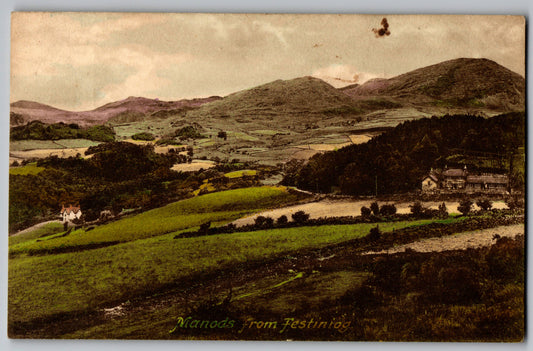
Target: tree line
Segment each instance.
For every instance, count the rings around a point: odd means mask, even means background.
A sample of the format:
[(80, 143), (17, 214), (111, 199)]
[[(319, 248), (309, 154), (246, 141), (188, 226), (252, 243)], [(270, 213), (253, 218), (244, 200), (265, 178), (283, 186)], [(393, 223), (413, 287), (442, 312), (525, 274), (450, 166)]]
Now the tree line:
[[(338, 150), (315, 155), (305, 165), (287, 167), (284, 184), (315, 192), (328, 193), (336, 190), (342, 194), (361, 195), (389, 194), (407, 192), (419, 189), (421, 180), (431, 168), (442, 168), (447, 165), (454, 166), (453, 159), (460, 158), (475, 165), (475, 158), (468, 153), (473, 152), (488, 154), (501, 159), (501, 172), (511, 172), (511, 185), (516, 188), (524, 188), (524, 167), (523, 160), (516, 161), (516, 151), (525, 146), (525, 112), (517, 112), (496, 116), (488, 119), (469, 115), (460, 115), (426, 118), (405, 122), (363, 144), (351, 145)], [(464, 154), (458, 155), (459, 148)]]
[(12, 141), (19, 140), (48, 140), (71, 139), (86, 139), (94, 141), (106, 142), (115, 141), (115, 133), (112, 127), (102, 125), (98, 125), (85, 128), (81, 128), (78, 124), (74, 123), (66, 124), (62, 122), (50, 124), (46, 124), (39, 121), (33, 121), (24, 125), (10, 128), (10, 137)]

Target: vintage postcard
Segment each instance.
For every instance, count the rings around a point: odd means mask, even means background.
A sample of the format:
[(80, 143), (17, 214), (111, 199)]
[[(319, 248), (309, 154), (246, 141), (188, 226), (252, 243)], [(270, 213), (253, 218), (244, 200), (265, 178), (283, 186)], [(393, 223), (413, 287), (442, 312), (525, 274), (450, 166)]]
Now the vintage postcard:
[(338, 15), (13, 12), (11, 27), (8, 332), (10, 338), (63, 339), (150, 339), (356, 341), (521, 342), (525, 338), (524, 268), (525, 132), (525, 18), (518, 16), (433, 15)]

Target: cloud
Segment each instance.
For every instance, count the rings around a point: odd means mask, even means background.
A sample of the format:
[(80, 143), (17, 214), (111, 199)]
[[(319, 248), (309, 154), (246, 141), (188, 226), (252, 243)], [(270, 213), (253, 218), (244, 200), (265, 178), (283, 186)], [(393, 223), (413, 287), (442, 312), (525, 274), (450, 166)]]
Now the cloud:
[(363, 72), (359, 72), (355, 66), (338, 64), (334, 64), (327, 67), (317, 69), (311, 75), (315, 77), (323, 80), (337, 88), (357, 83), (361, 84), (371, 79), (379, 77), (378, 75), (371, 73)]
[[(173, 99), (198, 96), (223, 95), (278, 79), (291, 79), (311, 73), (335, 86), (362, 83), (374, 77), (390, 77), (421, 67), (458, 57), (480, 56), (491, 59), (524, 75), (525, 37), (523, 18), (510, 16), (442, 16), (390, 15), (381, 27), (386, 37), (389, 23), (393, 23), (395, 35), (377, 41), (368, 29), (377, 26), (384, 17), (375, 15), (324, 15), (198, 14), (92, 13), (15, 13), (12, 18), (11, 75), (12, 87), (11, 100), (34, 100), (64, 108), (93, 108), (100, 104), (132, 95)], [(64, 89), (74, 89), (73, 81), (80, 81), (77, 71), (85, 73), (85, 81), (92, 89), (81, 88), (79, 97)], [(50, 90), (44, 94), (35, 87)], [(70, 104), (64, 96), (73, 96)]]
[(106, 89), (114, 85), (120, 85), (125, 82), (129, 76), (135, 72), (133, 67), (117, 63), (111, 66), (102, 66), (93, 64), (75, 67), (68, 64), (57, 64), (54, 68), (55, 73), (47, 74), (43, 74), (37, 79), (31, 76), (19, 76), (16, 80), (12, 80), (11, 89), (12, 96), (18, 96), (22, 97), (29, 96), (33, 100), (61, 108), (82, 110), (91, 109), (98, 105), (92, 103), (106, 101)]

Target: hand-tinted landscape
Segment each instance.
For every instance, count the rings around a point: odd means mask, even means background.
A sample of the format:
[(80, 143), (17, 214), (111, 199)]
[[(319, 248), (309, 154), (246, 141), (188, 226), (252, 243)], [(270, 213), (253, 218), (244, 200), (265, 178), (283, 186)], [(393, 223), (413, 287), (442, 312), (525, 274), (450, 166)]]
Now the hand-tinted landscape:
[[(451, 341), (520, 342), (524, 337), (526, 99), (524, 74), (505, 67), (524, 64), (524, 18), (508, 16), (444, 16), (268, 15), (78, 14), (64, 15), (17, 13), (13, 16), (12, 97), (10, 121), (9, 215), (9, 337), (20, 338), (410, 341)], [(408, 48), (413, 39), (401, 39), (408, 27), (450, 36), (450, 43), (427, 41), (441, 52), (450, 51), (453, 57), (392, 74), (387, 72), (401, 69), (402, 56), (373, 61), (385, 74), (352, 71), (352, 66), (338, 63), (297, 76), (305, 64), (328, 54), (338, 61), (350, 53), (350, 43), (334, 45), (320, 38), (330, 32), (337, 36), (360, 27), (365, 29), (353, 35), (372, 46), (353, 55), (365, 58), (395, 45)], [(89, 47), (102, 57), (69, 55), (31, 69), (27, 55), (50, 51), (62, 36), (48, 30), (61, 22), (100, 35), (102, 39), (76, 34), (71, 35), (81, 53)], [(196, 81), (206, 79), (208, 68), (178, 72), (180, 65), (200, 56), (203, 35), (195, 26), (214, 27), (215, 45), (197, 62), (199, 66), (212, 55), (220, 73), (195, 98)], [(506, 25), (517, 41), (510, 42), (502, 29), (494, 36), (473, 31), (473, 38), (453, 34), (457, 26), (472, 23)], [(114, 42), (124, 61), (139, 69), (120, 84), (111, 80), (119, 68), (106, 49)], [(78, 73), (68, 73), (80, 59), (79, 73), (91, 66), (74, 93), (50, 77), (76, 78)], [(235, 67), (223, 64), (231, 56), (237, 65), (256, 60), (265, 66), (245, 65), (241, 82), (230, 74)], [(311, 40), (289, 74), (291, 63), (279, 61), (306, 40)], [(196, 34), (189, 44), (178, 37), (161, 37), (169, 27)], [(25, 34), (37, 29), (39, 23), (51, 39), (35, 45)], [(184, 80), (174, 88), (160, 70), (144, 70), (149, 63)], [(480, 56), (468, 51), (485, 38), (495, 44)], [(109, 97), (94, 109), (67, 108), (102, 100), (99, 95)], [(259, 50), (279, 46), (279, 60)], [(123, 91), (145, 93), (108, 102)], [(171, 88), (155, 98), (156, 81)], [(153, 58), (145, 51), (164, 41), (166, 52), (158, 46)], [(383, 61), (397, 59), (399, 68), (383, 68)], [(33, 89), (47, 83), (53, 94)], [(403, 52), (414, 61), (417, 50)], [(110, 79), (98, 89), (102, 74)], [(324, 45), (335, 47), (335, 51), (322, 50)]]

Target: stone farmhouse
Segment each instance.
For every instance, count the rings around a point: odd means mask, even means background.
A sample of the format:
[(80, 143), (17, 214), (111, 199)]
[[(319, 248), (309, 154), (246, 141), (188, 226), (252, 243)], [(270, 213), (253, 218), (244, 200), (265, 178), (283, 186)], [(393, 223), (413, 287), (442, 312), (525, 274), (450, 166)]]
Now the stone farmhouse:
[(468, 193), (481, 192), (487, 193), (502, 194), (507, 192), (509, 184), (509, 177), (505, 174), (468, 172), (466, 165), (464, 168), (446, 168), (443, 170), (431, 170), (422, 180), (421, 188), (423, 192), (464, 192)]
[(60, 214), (63, 223), (71, 222), (75, 219), (79, 219), (81, 217), (82, 213), (80, 206), (75, 206), (69, 205), (69, 207), (65, 207), (63, 204), (61, 209)]

